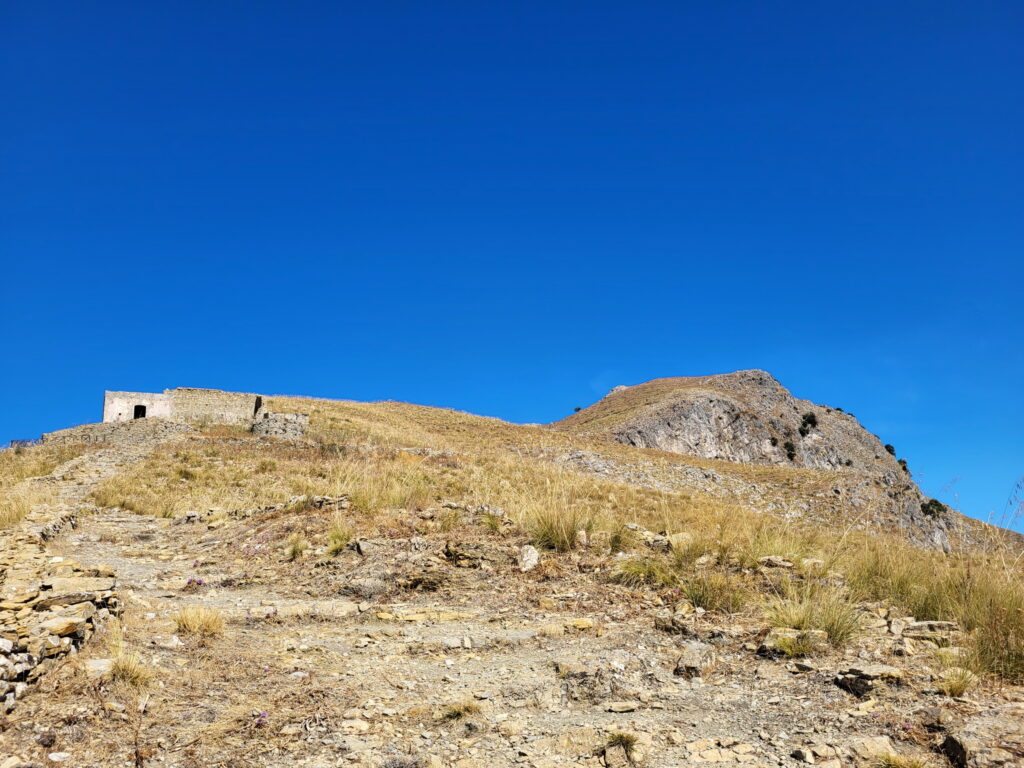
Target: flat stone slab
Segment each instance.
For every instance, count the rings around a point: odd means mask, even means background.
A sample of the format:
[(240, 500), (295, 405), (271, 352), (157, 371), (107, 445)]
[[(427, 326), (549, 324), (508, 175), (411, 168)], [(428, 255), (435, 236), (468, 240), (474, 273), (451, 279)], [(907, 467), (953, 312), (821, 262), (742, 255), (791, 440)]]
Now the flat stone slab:
[(114, 589), (114, 579), (107, 577), (58, 577), (49, 579), (44, 582), (44, 586), (49, 586), (53, 594), (86, 593), (91, 593), (107, 591)]

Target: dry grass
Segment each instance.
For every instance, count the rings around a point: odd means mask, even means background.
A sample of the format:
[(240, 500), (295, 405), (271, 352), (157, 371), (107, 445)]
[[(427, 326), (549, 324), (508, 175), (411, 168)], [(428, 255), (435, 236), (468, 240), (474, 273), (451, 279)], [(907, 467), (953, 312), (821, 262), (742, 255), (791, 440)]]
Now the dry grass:
[(138, 656), (132, 653), (123, 652), (112, 658), (111, 675), (111, 680), (136, 688), (146, 687), (153, 680), (153, 673), (141, 660)]
[(327, 549), (328, 554), (332, 556), (336, 556), (346, 549), (353, 536), (352, 530), (348, 526), (346, 519), (340, 515), (336, 515), (333, 519), (327, 533), (328, 544)]
[(916, 756), (902, 755), (895, 753), (889, 753), (878, 756), (872, 764), (877, 768), (934, 768), (935, 763), (928, 759)]
[(79, 444), (41, 444), (32, 446), (9, 448), (0, 450), (0, 492), (28, 478), (48, 475), (59, 465), (88, 451), (90, 446)]
[(665, 559), (652, 556), (631, 557), (616, 565), (611, 573), (610, 580), (616, 583), (633, 588), (645, 586), (651, 586), (659, 588), (676, 586), (679, 580), (678, 574)]
[[(1000, 557), (966, 553), (949, 556), (917, 549), (895, 536), (871, 536), (852, 529), (834, 536), (818, 523), (850, 514), (831, 493), (836, 473), (707, 461), (598, 441), (570, 432), (507, 423), (452, 411), (395, 403), (358, 403), (270, 397), (271, 409), (309, 412), (316, 446), (268, 445), (239, 437), (198, 436), (156, 453), (127, 472), (102, 484), (94, 496), (100, 504), (160, 515), (175, 515), (189, 509), (251, 509), (301, 495), (349, 496), (353, 505), (345, 521), (337, 526), (326, 520), (311, 521), (304, 531), (326, 531), (326, 550), (340, 553), (353, 533), (378, 536), (398, 516), (447, 501), (504, 508), (511, 526), (492, 518), (490, 527), (500, 533), (523, 531), (537, 546), (563, 553), (580, 547), (580, 531), (620, 552), (638, 545), (624, 523), (638, 523), (649, 530), (686, 532), (692, 540), (674, 551), (666, 567), (652, 560), (626, 565), (613, 577), (629, 585), (657, 586), (680, 581), (680, 589), (696, 604), (709, 610), (735, 612), (753, 603), (757, 559), (776, 554), (797, 562), (811, 556), (845, 577), (850, 587), (848, 595), (821, 593), (812, 605), (798, 595), (782, 595), (790, 604), (772, 606), (775, 622), (784, 610), (806, 613), (794, 623), (819, 626), (839, 644), (855, 632), (850, 603), (867, 600), (886, 602), (917, 618), (953, 619), (971, 633), (971, 649), (981, 672), (1024, 681), (1024, 593), (1019, 562), (1008, 553)], [(822, 499), (820, 522), (794, 523), (755, 513), (727, 495), (713, 496), (679, 486), (679, 467), (713, 468), (726, 488), (730, 478), (756, 483), (768, 501), (785, 505), (792, 500)], [(569, 468), (552, 460), (576, 450), (590, 451), (653, 480), (650, 484), (633, 483)], [(447, 521), (436, 515), (435, 523), (453, 529), (468, 523), (453, 514)], [(303, 508), (296, 515), (315, 516), (320, 512)]]
[(52, 493), (46, 487), (28, 483), (24, 483), (19, 485), (0, 491), (0, 530), (10, 527), (24, 519), (36, 506), (50, 504), (54, 501)]
[(310, 543), (298, 532), (293, 532), (288, 539), (285, 548), (285, 555), (287, 560), (294, 561), (302, 557), (308, 549)]
[(480, 706), (476, 703), (472, 701), (465, 701), (451, 704), (445, 708), (441, 715), (440, 719), (446, 721), (456, 721), (470, 718), (480, 714), (481, 710)]
[(225, 622), (222, 614), (216, 610), (201, 606), (190, 606), (181, 609), (173, 615), (177, 633), (201, 637), (211, 637), (221, 634), (224, 630)]
[(769, 603), (769, 618), (775, 626), (804, 630), (821, 630), (827, 632), (830, 643), (836, 646), (843, 646), (858, 634), (862, 625), (861, 617), (856, 605), (842, 589), (808, 580), (798, 586), (785, 588), (786, 595)]
[(751, 596), (750, 589), (736, 576), (727, 572), (712, 571), (689, 578), (683, 582), (681, 590), (684, 595), (694, 606), (710, 611), (730, 614), (739, 612), (749, 603)]

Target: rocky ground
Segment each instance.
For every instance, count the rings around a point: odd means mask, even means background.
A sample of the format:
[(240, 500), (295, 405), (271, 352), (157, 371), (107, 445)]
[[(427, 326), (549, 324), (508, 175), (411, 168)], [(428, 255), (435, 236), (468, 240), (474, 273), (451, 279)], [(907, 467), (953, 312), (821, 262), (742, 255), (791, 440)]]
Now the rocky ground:
[[(412, 512), (380, 538), (356, 539), (336, 557), (312, 548), (289, 561), (274, 543), (296, 526), (296, 505), (167, 519), (89, 508), (89, 489), (174, 435), (162, 434), (85, 454), (46, 478), (60, 502), (40, 510), (4, 540), (0, 638), (9, 638), (12, 653), (30, 654), (40, 642), (63, 645), (36, 674), (22, 669), (18, 688), (0, 725), (0, 766), (406, 766), (671, 766), (710, 763), (794, 766), (925, 760), (962, 766), (1024, 765), (1024, 692), (1015, 687), (979, 686), (960, 699), (940, 693), (934, 646), (957, 646), (957, 627), (919, 624), (877, 606), (864, 606), (864, 633), (847, 646), (794, 661), (771, 652), (777, 639), (754, 614), (721, 615), (692, 610), (669, 591), (631, 590), (595, 577), (605, 556), (589, 551), (536, 557), (516, 535), (487, 535), (458, 504)], [(182, 631), (174, 616), (199, 605), (225, 617), (225, 628), (205, 636)], [(346, 499), (300, 501), (304, 521), (347, 512)], [(139, 664), (141, 685), (112, 679), (112, 666), (127, 656)]]

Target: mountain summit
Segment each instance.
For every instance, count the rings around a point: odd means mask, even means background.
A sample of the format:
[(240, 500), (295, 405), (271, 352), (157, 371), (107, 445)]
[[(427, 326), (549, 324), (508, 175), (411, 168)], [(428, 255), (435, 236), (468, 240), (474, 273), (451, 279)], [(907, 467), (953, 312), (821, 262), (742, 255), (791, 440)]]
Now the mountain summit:
[(947, 511), (943, 504), (925, 498), (912, 479), (904, 459), (896, 459), (895, 450), (863, 427), (851, 413), (795, 397), (769, 373), (759, 370), (745, 370), (727, 374), (656, 379), (639, 385), (617, 387), (598, 402), (551, 426), (558, 429), (592, 437), (604, 437), (627, 445), (732, 462), (834, 471), (845, 476), (846, 484), (870, 484), (883, 491), (881, 504), (888, 514), (927, 530), (937, 546), (947, 547), (944, 521)]

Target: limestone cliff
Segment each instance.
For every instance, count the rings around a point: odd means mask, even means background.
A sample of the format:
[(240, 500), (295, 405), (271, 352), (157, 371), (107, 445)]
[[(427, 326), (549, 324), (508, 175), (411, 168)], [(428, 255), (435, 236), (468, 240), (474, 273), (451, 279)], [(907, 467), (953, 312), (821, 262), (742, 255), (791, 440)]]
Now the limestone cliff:
[(750, 370), (721, 375), (659, 379), (631, 387), (618, 387), (595, 404), (551, 426), (581, 434), (606, 436), (620, 443), (706, 458), (753, 464), (787, 466), (844, 473), (851, 485), (873, 484), (880, 493), (888, 517), (912, 528), (917, 538), (946, 547), (945, 529), (949, 526), (948, 514), (939, 504), (921, 505), (925, 500), (905, 467), (878, 437), (866, 430), (853, 416), (838, 409), (798, 399), (766, 371)]

